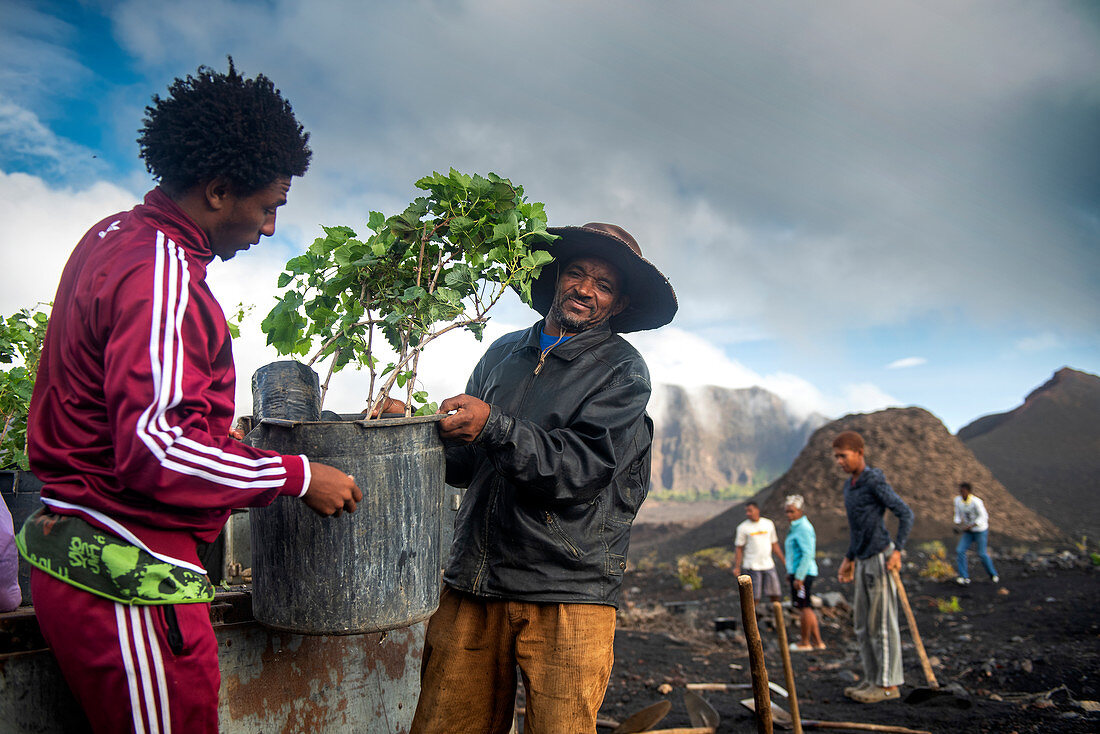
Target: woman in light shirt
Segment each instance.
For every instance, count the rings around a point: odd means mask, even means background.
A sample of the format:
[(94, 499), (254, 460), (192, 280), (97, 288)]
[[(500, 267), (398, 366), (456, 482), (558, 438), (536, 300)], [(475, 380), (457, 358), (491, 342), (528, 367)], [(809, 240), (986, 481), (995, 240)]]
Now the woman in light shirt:
[(785, 555), (793, 606), (800, 611), (800, 642), (789, 645), (792, 651), (822, 650), (826, 647), (821, 638), (819, 624), (811, 602), (812, 585), (818, 573), (816, 561), (816, 534), (813, 527), (804, 514), (804, 498), (796, 493), (785, 498), (785, 512), (791, 524), (785, 543)]

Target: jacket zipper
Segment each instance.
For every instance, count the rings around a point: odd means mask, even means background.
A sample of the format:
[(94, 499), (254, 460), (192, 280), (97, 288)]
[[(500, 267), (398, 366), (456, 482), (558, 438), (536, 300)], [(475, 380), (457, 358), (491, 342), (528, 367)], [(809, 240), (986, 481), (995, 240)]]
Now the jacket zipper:
[(555, 342), (546, 348), (541, 350), (539, 359), (533, 373), (534, 375), (538, 375), (545, 362), (546, 357), (554, 347), (561, 343), (565, 336), (565, 332), (563, 331)]
[(552, 531), (567, 547), (575, 557), (579, 558), (581, 554), (579, 548), (569, 539), (561, 528), (554, 520), (550, 512), (546, 510), (545, 514), (547, 523)]

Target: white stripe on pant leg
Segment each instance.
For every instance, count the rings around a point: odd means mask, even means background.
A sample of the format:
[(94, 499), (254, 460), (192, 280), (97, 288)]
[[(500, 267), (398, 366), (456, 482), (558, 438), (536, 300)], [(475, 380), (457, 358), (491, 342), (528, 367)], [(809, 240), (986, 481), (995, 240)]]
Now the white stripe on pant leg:
[(142, 690), (142, 697), (146, 704), (150, 734), (160, 734), (159, 727), (156, 717), (156, 699), (149, 671), (150, 665), (146, 656), (145, 633), (138, 610), (134, 607), (129, 608), (131, 623), (132, 635), (138, 667), (141, 676)]
[(144, 734), (145, 730), (141, 707), (141, 701), (138, 694), (136, 674), (130, 649), (130, 636), (127, 629), (125, 605), (115, 602), (115, 609), (119, 643), (128, 685), (134, 730), (138, 734)]
[(151, 607), (145, 606), (143, 610), (148, 637), (159, 697), (159, 706), (161, 723), (163, 734), (171, 734), (171, 728), (168, 696), (161, 649), (151, 615)]
[(880, 582), (877, 584), (882, 595), (881, 603), (879, 607), (882, 617), (882, 655), (879, 661), (879, 670), (882, 674), (882, 682), (878, 684), (883, 688), (887, 687), (890, 674), (887, 670), (887, 662), (890, 658), (890, 627), (887, 623), (887, 602), (890, 598), (890, 579), (887, 569), (886, 553), (880, 552), (879, 559)]

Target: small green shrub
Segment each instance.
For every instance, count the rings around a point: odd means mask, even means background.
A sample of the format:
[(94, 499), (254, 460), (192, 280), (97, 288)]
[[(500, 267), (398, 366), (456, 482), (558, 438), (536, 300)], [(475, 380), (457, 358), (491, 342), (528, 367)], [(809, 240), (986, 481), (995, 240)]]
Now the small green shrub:
[(0, 372), (0, 469), (28, 469), (26, 442), (27, 415), (48, 320), (48, 313), (42, 310), (25, 308), (6, 318), (0, 317), (0, 363), (7, 364), (21, 363)]
[(925, 565), (919, 572), (920, 577), (941, 581), (949, 580), (955, 575), (955, 571), (947, 560), (946, 549), (942, 542), (936, 540), (923, 543), (917, 547), (918, 552), (923, 553), (927, 558)]
[(732, 570), (735, 557), (734, 552), (728, 548), (719, 546), (708, 548), (695, 552), (692, 556), (699, 566), (708, 566), (724, 570)]
[(692, 556), (682, 556), (677, 559), (677, 577), (684, 589), (697, 590), (701, 588), (703, 584), (702, 579), (699, 573), (699, 567)]
[(945, 614), (951, 614), (961, 612), (961, 607), (957, 596), (953, 596), (949, 599), (939, 598), (933, 599), (939, 612)]

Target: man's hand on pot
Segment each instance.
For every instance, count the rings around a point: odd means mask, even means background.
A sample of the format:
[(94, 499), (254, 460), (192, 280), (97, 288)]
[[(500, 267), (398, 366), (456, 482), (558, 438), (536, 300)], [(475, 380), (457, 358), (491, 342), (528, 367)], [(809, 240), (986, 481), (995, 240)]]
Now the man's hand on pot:
[[(406, 405), (403, 401), (386, 396), (378, 406), (370, 414), (370, 418), (377, 418), (382, 414), (395, 414), (397, 413), (404, 414), (406, 410)], [(360, 414), (366, 414), (370, 409), (369, 404)]]
[(306, 494), (302, 498), (306, 505), (321, 516), (340, 515), (343, 511), (354, 512), (358, 502), (362, 501), (362, 493), (356, 484), (354, 478), (331, 466), (319, 463), (310, 462), (311, 478)]
[(490, 408), (488, 403), (467, 394), (462, 394), (444, 400), (437, 411), (441, 414), (448, 414), (437, 424), (441, 438), (469, 443), (476, 439), (481, 432), (489, 416)]

